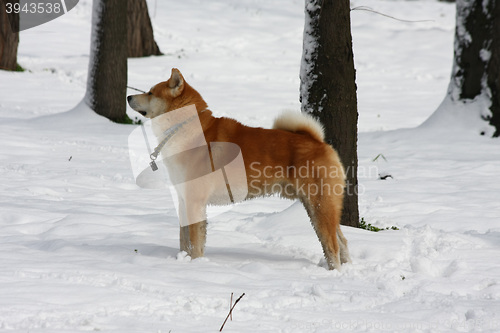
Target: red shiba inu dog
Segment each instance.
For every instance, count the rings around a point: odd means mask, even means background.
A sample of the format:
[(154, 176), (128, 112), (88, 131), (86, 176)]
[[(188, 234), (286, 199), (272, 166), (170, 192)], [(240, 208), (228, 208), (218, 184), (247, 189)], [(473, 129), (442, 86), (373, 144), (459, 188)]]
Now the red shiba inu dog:
[[(244, 166), (244, 184), (240, 181), (230, 185), (234, 194), (245, 187), (244, 196), (234, 195), (235, 199), (242, 200), (274, 194), (278, 194), (284, 198), (300, 200), (305, 208), (321, 244), (329, 269), (340, 269), (342, 263), (351, 262), (346, 240), (340, 228), (345, 181), (344, 169), (335, 150), (323, 141), (324, 135), (322, 125), (308, 115), (290, 112), (282, 114), (275, 120), (273, 129), (254, 128), (246, 126), (233, 119), (214, 117), (200, 94), (185, 81), (180, 71), (174, 68), (170, 77), (167, 81), (156, 84), (149, 92), (127, 97), (129, 105), (136, 111), (148, 118), (152, 118), (153, 126), (159, 142), (164, 141), (165, 134), (173, 125), (167, 121), (158, 121), (155, 125), (155, 120), (174, 111), (191, 105), (195, 106), (200, 128), (199, 133), (190, 129), (189, 120), (183, 122), (186, 132), (192, 135), (170, 134), (174, 139), (166, 144), (162, 151), (171, 149), (181, 151), (177, 145), (189, 146), (194, 141), (210, 143), (230, 143), (236, 145), (241, 150)], [(187, 216), (194, 216), (196, 223), (181, 224), (180, 239), (180, 249), (187, 252), (193, 258), (203, 256), (206, 237), (206, 221), (205, 208), (207, 204), (227, 204), (217, 199), (219, 192), (226, 190), (225, 185), (229, 186), (227, 182), (220, 185), (204, 179), (203, 186), (192, 187), (186, 186), (183, 191), (190, 192), (183, 197), (190, 212), (185, 212)], [(189, 165), (199, 165), (196, 158), (179, 158), (164, 159), (170, 177), (177, 173), (181, 173), (184, 180), (194, 178), (187, 174), (199, 172)], [(213, 149), (209, 154), (214, 169), (213, 157), (218, 153)]]

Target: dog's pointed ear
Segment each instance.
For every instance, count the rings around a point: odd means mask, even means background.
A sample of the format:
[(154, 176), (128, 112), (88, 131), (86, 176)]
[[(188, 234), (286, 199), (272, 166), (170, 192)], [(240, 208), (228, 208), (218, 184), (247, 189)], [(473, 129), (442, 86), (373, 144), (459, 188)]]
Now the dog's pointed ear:
[(171, 90), (173, 97), (177, 97), (181, 94), (184, 89), (184, 79), (181, 73), (178, 69), (172, 67), (172, 71), (171, 76), (169, 80), (169, 84), (168, 85)]

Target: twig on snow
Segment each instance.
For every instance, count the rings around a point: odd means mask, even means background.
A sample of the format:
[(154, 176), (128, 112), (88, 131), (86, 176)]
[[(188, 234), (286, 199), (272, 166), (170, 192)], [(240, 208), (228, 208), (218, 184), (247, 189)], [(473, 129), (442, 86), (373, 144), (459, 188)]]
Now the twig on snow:
[[(230, 308), (230, 310), (220, 329), (219, 332), (221, 332), (223, 330), (224, 326), (229, 318), (231, 317), (231, 321), (232, 319), (232, 312), (237, 303), (238, 303), (245, 294), (244, 292), (235, 302)], [(233, 293), (231, 296), (231, 302), (232, 304), (232, 299)]]

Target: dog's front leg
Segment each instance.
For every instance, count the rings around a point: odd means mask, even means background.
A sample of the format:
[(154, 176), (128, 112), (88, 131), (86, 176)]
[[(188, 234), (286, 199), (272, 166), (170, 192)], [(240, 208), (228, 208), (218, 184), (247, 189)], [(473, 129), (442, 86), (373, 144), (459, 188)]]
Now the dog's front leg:
[(194, 258), (203, 257), (204, 255), (204, 249), (206, 241), (206, 236), (207, 224), (206, 220), (197, 223), (186, 226), (181, 226), (180, 231), (180, 250), (185, 252), (194, 259)]
[(206, 215), (206, 206), (197, 202), (186, 203), (183, 198), (179, 198), (179, 215), (181, 227), (180, 228), (180, 250), (186, 252), (192, 259), (204, 256), (204, 249), (206, 241), (206, 232), (207, 228)]
[(181, 224), (180, 231), (180, 251), (183, 251), (189, 254), (190, 252), (190, 243), (189, 230), (189, 226), (182, 226)]

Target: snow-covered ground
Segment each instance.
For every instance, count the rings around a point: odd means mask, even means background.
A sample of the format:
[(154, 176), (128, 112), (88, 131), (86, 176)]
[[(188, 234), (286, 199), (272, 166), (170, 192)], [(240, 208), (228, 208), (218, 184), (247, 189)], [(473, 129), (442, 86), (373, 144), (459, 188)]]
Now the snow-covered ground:
[[(419, 127), (444, 99), (451, 69), (455, 5), (431, 0), (414, 1), (356, 0), (350, 6), (367, 6), (398, 18), (431, 22), (403, 23), (363, 11), (351, 12), (359, 103), (360, 215), (373, 226), (400, 228), (377, 233), (345, 227), (353, 261), (341, 271), (329, 271), (318, 264), (322, 258), (320, 246), (301, 205), (276, 198), (259, 199), (241, 204), (210, 221), (206, 257), (191, 261), (178, 254), (178, 222), (169, 192), (137, 188), (129, 162), (127, 142), (134, 126), (113, 124), (79, 107), (72, 111), (84, 95), (89, 50), (91, 1), (85, 0), (63, 17), (20, 34), (19, 61), (28, 71), (21, 73), (0, 72), (0, 329), (21, 332), (217, 332), (228, 312), (230, 296), (245, 294), (223, 332), (318, 332), (350, 331), (393, 332), (496, 332), (500, 331), (500, 141), (479, 136), (476, 129), (453, 119)], [(218, 0), (148, 1), (157, 42), (166, 56), (129, 60), (129, 85), (143, 89), (168, 78), (171, 67), (178, 67), (193, 86), (199, 90), (217, 115), (231, 116), (249, 125), (268, 126), (283, 109), (297, 109), (303, 24), (303, 0)], [(379, 181), (378, 173), (393, 177)]]

